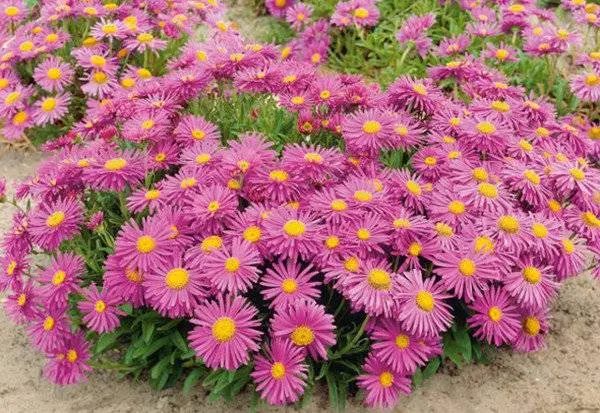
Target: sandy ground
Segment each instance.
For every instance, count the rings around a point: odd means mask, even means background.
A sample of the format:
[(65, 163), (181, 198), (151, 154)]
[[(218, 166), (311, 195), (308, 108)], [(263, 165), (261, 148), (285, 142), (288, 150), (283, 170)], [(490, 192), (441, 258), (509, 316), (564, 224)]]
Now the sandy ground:
[[(470, 365), (456, 372), (443, 372), (430, 379), (412, 395), (401, 402), (397, 412), (412, 412), (600, 412), (600, 285), (585, 275), (566, 283), (554, 307), (552, 324), (553, 330), (548, 339), (548, 349), (534, 354), (523, 355), (501, 351), (494, 354), (490, 365)], [(41, 377), (42, 356), (30, 347), (22, 329), (11, 325), (0, 310), (0, 412), (175, 412), (207, 412), (248, 411), (249, 399), (247, 395), (240, 396), (235, 405), (205, 404), (202, 388), (198, 388), (194, 395), (186, 397), (177, 388), (157, 393), (145, 384), (120, 379), (115, 375), (105, 372), (92, 374), (87, 383), (67, 388), (55, 388)], [(0, 160), (0, 176), (6, 176), (11, 183), (30, 175), (40, 158), (39, 154), (9, 154)], [(0, 207), (0, 233), (8, 228), (12, 207), (3, 203)], [(326, 405), (324, 398), (319, 396), (306, 412), (320, 412)], [(277, 410), (261, 406), (258, 411), (294, 411), (290, 408)], [(359, 406), (351, 406), (348, 411), (363, 411)]]

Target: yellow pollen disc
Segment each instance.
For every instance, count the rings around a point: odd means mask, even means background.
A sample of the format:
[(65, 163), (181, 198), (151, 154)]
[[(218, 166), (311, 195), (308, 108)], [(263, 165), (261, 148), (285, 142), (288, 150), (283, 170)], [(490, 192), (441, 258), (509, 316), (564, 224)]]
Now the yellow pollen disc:
[(90, 58), (90, 63), (92, 66), (99, 67), (104, 67), (106, 64), (106, 59), (102, 56), (96, 55), (92, 55)]
[(308, 326), (302, 325), (295, 328), (293, 332), (291, 333), (290, 337), (293, 343), (298, 346), (307, 346), (313, 343), (314, 339), (314, 333)]
[(588, 226), (594, 228), (600, 228), (600, 219), (591, 211), (584, 211), (581, 216), (584, 223)]
[(570, 255), (571, 254), (575, 251), (575, 244), (569, 239), (563, 239), (562, 242), (563, 248), (566, 253)]
[(189, 275), (188, 271), (183, 268), (174, 268), (169, 271), (166, 275), (165, 279), (165, 283), (167, 287), (173, 290), (180, 290), (187, 286), (189, 281)]
[(45, 331), (49, 331), (53, 329), (55, 325), (55, 320), (53, 317), (49, 316), (47, 316), (44, 321), (43, 324), (43, 328)]
[(371, 192), (364, 190), (358, 190), (354, 192), (353, 196), (356, 201), (363, 202), (370, 202), (373, 196)]
[(147, 235), (144, 235), (137, 239), (136, 245), (138, 252), (146, 254), (152, 252), (156, 247), (156, 242), (151, 236)]
[(508, 112), (510, 109), (510, 105), (505, 102), (501, 101), (493, 101), (491, 105), (492, 108), (497, 111), (502, 112)]
[(503, 215), (498, 219), (497, 224), (499, 229), (507, 233), (511, 234), (515, 234), (520, 230), (520, 226), (519, 222), (516, 217), (509, 215)]
[(99, 300), (97, 301), (96, 302), (94, 308), (96, 312), (101, 313), (103, 313), (106, 309), (106, 304), (103, 300)]
[(273, 379), (278, 380), (282, 379), (285, 376), (286, 372), (285, 366), (280, 362), (274, 362), (271, 368), (271, 374), (273, 378)]
[(528, 316), (523, 320), (522, 325), (523, 331), (528, 335), (533, 337), (538, 335), (541, 329), (540, 321), (537, 318), (533, 316)]
[(302, 105), (305, 101), (304, 97), (300, 96), (295, 96), (290, 99), (291, 103), (295, 105)]
[(417, 83), (412, 86), (412, 90), (416, 93), (422, 96), (424, 96), (428, 94), (428, 92), (424, 84), (420, 83)]
[(290, 84), (296, 81), (297, 80), (297, 76), (295, 75), (288, 75), (283, 78), (283, 83), (286, 84)]
[(148, 130), (153, 128), (155, 124), (154, 120), (150, 119), (146, 120), (141, 123), (141, 128), (145, 130)]
[(448, 159), (457, 159), (461, 156), (461, 152), (456, 150), (452, 151), (451, 150), (448, 154)]
[(260, 228), (257, 226), (253, 225), (245, 229), (243, 233), (243, 238), (247, 241), (251, 243), (253, 243), (258, 242), (261, 238), (262, 233)]
[(241, 189), (241, 183), (238, 181), (234, 179), (230, 179), (227, 184), (228, 189), (237, 190)]
[(47, 217), (46, 222), (47, 227), (54, 228), (58, 227), (61, 223), (62, 224), (66, 217), (63, 211), (56, 211)]
[(391, 387), (393, 385), (394, 379), (393, 374), (388, 371), (383, 371), (379, 376), (379, 381), (382, 387), (387, 388)]
[(357, 238), (364, 241), (370, 239), (370, 231), (365, 228), (361, 228), (357, 230), (356, 234)]
[(283, 229), (286, 234), (292, 237), (297, 237), (302, 236), (305, 232), (305, 224), (302, 222), (298, 220), (292, 219), (294, 220), (290, 220), (285, 223)]
[(375, 268), (369, 272), (368, 277), (368, 282), (371, 287), (377, 290), (384, 291), (389, 291), (391, 287), (391, 283), (392, 281), (390, 275), (387, 271), (381, 269)]
[(424, 159), (424, 163), (428, 166), (434, 166), (437, 164), (437, 160), (435, 157), (429, 156)]
[(497, 49), (495, 52), (495, 56), (498, 60), (503, 61), (508, 57), (509, 53), (506, 49)]
[(600, 140), (600, 127), (598, 126), (593, 126), (595, 127), (591, 127), (588, 131), (588, 135), (590, 139), (595, 140)]
[(279, 8), (283, 8), (287, 5), (287, 1), (285, 0), (275, 0), (275, 5)]
[(586, 85), (591, 86), (596, 86), (600, 84), (600, 77), (594, 74), (588, 74), (585, 79), (584, 81)]
[(457, 117), (453, 117), (449, 119), (449, 121), (450, 125), (455, 127), (460, 125), (461, 123), (461, 119)]
[(159, 190), (153, 189), (148, 191), (147, 191), (144, 196), (146, 200), (155, 200), (159, 198), (161, 193), (160, 192)]
[(121, 79), (121, 84), (123, 87), (128, 89), (133, 87), (136, 83), (135, 79), (128, 77)]
[(365, 133), (370, 134), (374, 134), (378, 133), (381, 129), (382, 127), (381, 123), (380, 123), (376, 121), (371, 120), (364, 122), (364, 123), (362, 128)]
[(479, 122), (476, 126), (477, 130), (482, 133), (486, 135), (490, 135), (494, 133), (496, 131), (496, 127), (490, 122), (485, 121), (483, 122)]
[(562, 208), (561, 204), (557, 201), (553, 199), (552, 199), (548, 201), (548, 205), (549, 209), (553, 212), (559, 212)]
[(460, 215), (464, 213), (465, 211), (465, 205), (462, 201), (454, 200), (449, 203), (447, 208), (449, 212), (455, 215)]
[(6, 273), (9, 277), (10, 276), (14, 275), (14, 273), (17, 267), (17, 262), (13, 260), (11, 260), (6, 269)]
[(154, 36), (152, 34), (148, 33), (142, 33), (137, 36), (137, 40), (141, 43), (147, 43), (153, 40), (154, 38)]
[(487, 171), (482, 167), (477, 167), (472, 170), (472, 178), (479, 182), (484, 182), (488, 181), (489, 177), (489, 175)]
[(281, 56), (282, 60), (284, 60), (288, 58), (291, 53), (292, 50), (291, 47), (287, 46), (283, 48), (282, 48), (281, 52)]
[(313, 152), (309, 152), (311, 153), (307, 153), (304, 155), (304, 159), (308, 162), (314, 163), (318, 163), (319, 164), (323, 162), (323, 158), (320, 154)]
[(54, 110), (56, 108), (57, 104), (57, 100), (54, 98), (49, 97), (49, 98), (44, 99), (41, 104), (41, 109), (46, 112), (50, 112)]
[(4, 11), (5, 15), (9, 17), (13, 17), (17, 16), (20, 12), (20, 10), (18, 7), (12, 6), (7, 6)]
[(410, 244), (408, 248), (407, 253), (412, 256), (419, 256), (422, 250), (422, 246), (417, 242), (414, 242)]
[(15, 103), (21, 97), (21, 93), (17, 91), (15, 91), (6, 95), (4, 102), (5, 102), (5, 105), (9, 106)]
[(502, 318), (503, 317), (503, 313), (501, 309), (497, 306), (493, 306), (489, 308), (488, 312), (488, 316), (491, 320), (495, 322), (499, 322)]
[(139, 271), (130, 269), (126, 269), (125, 274), (127, 279), (131, 281), (140, 284), (143, 280), (143, 278)]
[(331, 96), (331, 92), (327, 90), (323, 90), (320, 94), (320, 98), (324, 100), (326, 100), (330, 98)]
[(127, 166), (127, 162), (125, 159), (121, 158), (114, 158), (106, 161), (104, 165), (104, 169), (111, 171), (116, 171), (121, 170)]
[(573, 178), (574, 179), (578, 181), (582, 181), (585, 180), (585, 172), (582, 170), (578, 168), (571, 168), (569, 171), (570, 174)]
[(334, 249), (339, 246), (340, 242), (340, 241), (339, 237), (335, 236), (329, 236), (325, 241), (325, 246), (329, 249)]
[(241, 160), (237, 162), (237, 166), (239, 167), (242, 172), (246, 172), (249, 168), (250, 167), (250, 163), (248, 161), (244, 160)]
[(451, 228), (448, 224), (441, 222), (437, 222), (439, 223), (436, 223), (434, 228), (436, 231), (438, 235), (443, 236), (449, 237), (453, 235), (454, 233), (452, 227)]
[(148, 69), (144, 68), (139, 68), (136, 73), (139, 77), (143, 79), (150, 79), (152, 76), (151, 72)]
[(283, 170), (274, 170), (270, 172), (269, 176), (270, 180), (271, 180), (275, 182), (283, 182), (287, 181), (289, 176), (287, 172)]
[(224, 316), (219, 318), (213, 323), (212, 328), (212, 335), (215, 340), (221, 343), (229, 341), (235, 336), (236, 332), (236, 326), (235, 322), (232, 318)]
[(184, 178), (180, 183), (180, 188), (183, 189), (188, 189), (195, 186), (197, 183), (197, 182), (196, 178), (192, 177), (188, 177), (190, 178)]
[(57, 286), (62, 284), (65, 280), (66, 276), (66, 274), (64, 271), (60, 270), (53, 275), (52, 280), (52, 284)]
[(214, 213), (219, 210), (220, 206), (220, 205), (218, 201), (212, 201), (208, 204), (207, 209), (208, 211), (212, 213)]
[(590, 59), (595, 60), (600, 60), (600, 52), (590, 52), (589, 55)]
[(495, 199), (498, 195), (498, 190), (496, 186), (492, 184), (486, 182), (482, 182), (484, 183), (479, 184), (478, 189), (479, 194), (485, 197)]
[(509, 86), (505, 83), (501, 82), (494, 82), (494, 86), (498, 89), (504, 90), (508, 89)]
[(103, 25), (101, 29), (103, 33), (107, 34), (108, 35), (116, 33), (118, 30), (117, 26), (115, 24), (109, 23), (104, 25)]
[(233, 257), (229, 257), (225, 262), (224, 266), (226, 271), (231, 272), (235, 272), (240, 268), (241, 264), (240, 260), (237, 258)]
[(397, 229), (408, 229), (412, 227), (412, 226), (409, 220), (405, 218), (398, 218), (393, 220), (393, 227)]
[(550, 135), (550, 131), (546, 128), (542, 127), (538, 127), (535, 132), (537, 136), (543, 137), (547, 137)]
[(28, 52), (32, 50), (35, 46), (33, 42), (29, 41), (23, 41), (19, 46), (19, 50), (23, 52)]
[(166, 160), (167, 156), (164, 152), (160, 152), (155, 155), (154, 160), (157, 162), (162, 162)]
[(197, 129), (193, 129), (191, 133), (193, 138), (197, 140), (202, 140), (205, 138), (206, 134), (204, 131)]
[[(462, 63), (461, 61), (451, 61), (446, 63), (446, 67), (451, 68), (451, 69), (460, 67)], [(453, 50), (457, 48), (452, 48)]]
[(18, 298), (17, 300), (17, 304), (22, 307), (27, 303), (27, 298), (26, 294), (22, 293), (21, 293)]
[(538, 284), (540, 281), (542, 276), (541, 271), (537, 268), (532, 266), (528, 266), (524, 268), (523, 267), (522, 273), (523, 279), (529, 283), (532, 284)]
[(73, 349), (69, 349), (66, 354), (66, 358), (68, 362), (74, 363), (78, 358), (78, 353)]
[(57, 80), (61, 78), (62, 74), (61, 70), (58, 68), (55, 67), (48, 69), (47, 74), (48, 78), (52, 80)]
[(492, 240), (488, 237), (486, 236), (477, 236), (474, 242), (474, 248), (476, 252), (481, 252), (488, 253), (493, 251), (494, 249), (494, 244)]
[(288, 279), (283, 280), (281, 285), (282, 291), (288, 294), (292, 294), (297, 291), (298, 287), (297, 283), (294, 279), (290, 278), (286, 278)]
[(460, 273), (465, 277), (469, 277), (473, 276), (476, 272), (476, 265), (474, 261), (470, 259), (466, 258), (464, 258), (460, 260), (458, 268)]
[(223, 243), (223, 242), (222, 238), (216, 235), (206, 237), (201, 244), (201, 248), (204, 252), (208, 252), (220, 249), (222, 247)]
[(534, 236), (538, 238), (546, 238), (548, 235), (548, 230), (546, 226), (544, 224), (540, 223), (533, 223), (532, 226), (532, 231)]
[(422, 189), (420, 185), (416, 182), (412, 180), (408, 180), (405, 185), (407, 190), (412, 194), (416, 196), (420, 196), (422, 193)]
[(353, 14), (354, 14), (355, 17), (359, 19), (365, 19), (369, 17), (369, 11), (366, 9), (362, 7), (358, 7), (360, 8), (355, 9)]
[(395, 343), (398, 348), (403, 350), (409, 347), (410, 343), (410, 339), (407, 335), (401, 334), (399, 334), (395, 339)]
[(355, 257), (348, 257), (344, 262), (344, 268), (348, 271), (354, 273), (355, 273), (359, 270), (360, 266), (360, 264), (359, 260)]
[(540, 184), (541, 180), (540, 176), (534, 171), (530, 169), (528, 169), (523, 172), (523, 176), (531, 183), (537, 186), (538, 185)]
[(426, 312), (432, 312), (435, 306), (435, 301), (433, 296), (430, 292), (425, 290), (422, 290), (417, 293), (416, 298), (417, 307)]

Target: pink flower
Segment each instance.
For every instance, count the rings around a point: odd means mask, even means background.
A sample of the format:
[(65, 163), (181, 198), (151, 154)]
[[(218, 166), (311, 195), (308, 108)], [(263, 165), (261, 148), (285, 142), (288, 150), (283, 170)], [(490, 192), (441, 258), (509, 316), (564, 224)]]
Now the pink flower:
[(100, 333), (107, 333), (116, 329), (120, 324), (119, 316), (126, 315), (116, 306), (121, 304), (121, 300), (118, 296), (111, 294), (105, 287), (101, 293), (95, 284), (91, 284), (83, 293), (85, 300), (78, 303), (78, 307), (83, 315), (83, 321), (90, 330)]
[(358, 377), (357, 382), (358, 386), (366, 391), (365, 402), (366, 406), (370, 408), (393, 408), (396, 404), (400, 393), (411, 394), (411, 379), (406, 374), (396, 372), (387, 365), (378, 359), (374, 354), (370, 354), (363, 365), (364, 373)]

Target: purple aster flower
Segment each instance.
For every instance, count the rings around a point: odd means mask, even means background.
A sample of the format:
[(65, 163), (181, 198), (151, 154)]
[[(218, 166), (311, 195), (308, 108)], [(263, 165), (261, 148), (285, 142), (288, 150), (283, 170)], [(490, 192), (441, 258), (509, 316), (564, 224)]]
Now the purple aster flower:
[(45, 299), (46, 307), (65, 310), (68, 305), (68, 297), (70, 293), (77, 291), (79, 286), (80, 278), (84, 273), (84, 261), (80, 256), (69, 253), (59, 253), (51, 262), (49, 266), (40, 274), (39, 281), (42, 285), (39, 289), (39, 295)]
[(267, 270), (261, 281), (262, 288), (261, 293), (265, 300), (271, 301), (270, 307), (278, 309), (287, 307), (293, 304), (297, 301), (313, 301), (321, 295), (318, 288), (320, 281), (310, 281), (318, 273), (310, 263), (304, 267), (296, 260), (289, 259), (285, 262), (275, 262), (272, 267)]
[(59, 92), (72, 82), (74, 72), (71, 66), (58, 57), (51, 56), (35, 68), (34, 79), (39, 86), (50, 92)]
[(474, 331), (474, 336), (491, 344), (498, 346), (512, 343), (520, 329), (520, 315), (517, 307), (508, 294), (504, 289), (496, 287), (492, 287), (480, 296), (476, 298), (470, 306), (475, 313), (468, 318), (468, 324)]
[(396, 372), (390, 368), (388, 364), (381, 361), (372, 353), (367, 358), (363, 367), (364, 373), (357, 378), (357, 384), (359, 388), (364, 389), (366, 393), (365, 400), (365, 405), (370, 408), (393, 408), (396, 404), (400, 393), (411, 394), (411, 378), (405, 374)]
[(51, 382), (61, 385), (66, 385), (78, 383), (86, 380), (85, 374), (93, 369), (87, 364), (90, 358), (89, 345), (84, 338), (83, 333), (73, 334), (68, 332), (65, 338), (58, 347), (48, 353), (49, 360), (44, 367), (44, 374)]
[(57, 248), (63, 240), (70, 239), (79, 232), (79, 226), (83, 223), (84, 219), (81, 205), (78, 201), (71, 199), (61, 200), (51, 203), (43, 203), (38, 206), (31, 216), (28, 229), (31, 234), (33, 242), (43, 248), (49, 250)]
[(231, 248), (227, 247), (217, 250), (206, 257), (204, 261), (203, 270), (207, 278), (213, 287), (224, 293), (231, 293), (235, 294), (248, 291), (259, 278), (259, 271), (257, 267), (262, 262), (256, 249), (246, 241), (238, 239), (232, 239)]

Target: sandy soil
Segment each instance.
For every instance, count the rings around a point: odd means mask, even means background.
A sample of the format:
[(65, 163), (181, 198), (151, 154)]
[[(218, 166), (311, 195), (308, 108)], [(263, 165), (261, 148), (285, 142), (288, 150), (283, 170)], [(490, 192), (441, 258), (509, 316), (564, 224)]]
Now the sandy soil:
[[(400, 402), (399, 412), (548, 412), (576, 411), (600, 412), (600, 287), (598, 283), (585, 276), (567, 282), (554, 306), (552, 325), (553, 330), (548, 339), (548, 349), (534, 354), (523, 355), (501, 351), (494, 354), (490, 365), (470, 365), (456, 372), (441, 372), (427, 382), (412, 395)], [(207, 404), (203, 401), (203, 391), (199, 387), (193, 396), (186, 397), (177, 388), (157, 393), (145, 384), (121, 379), (108, 372), (93, 373), (87, 383), (67, 388), (55, 388), (41, 377), (43, 357), (30, 347), (22, 329), (11, 325), (0, 310), (0, 412), (175, 412), (225, 412), (237, 410), (248, 411), (249, 399), (247, 395), (241, 396), (235, 405)], [(31, 174), (40, 158), (39, 154), (9, 154), (0, 160), (0, 175), (14, 182)], [(8, 204), (0, 204), (0, 232), (6, 231), (13, 210)], [(326, 405), (324, 398), (317, 397), (309, 412), (321, 411)], [(261, 406), (258, 411), (294, 411), (290, 408), (277, 410)], [(359, 406), (351, 406), (348, 411), (363, 411)]]

